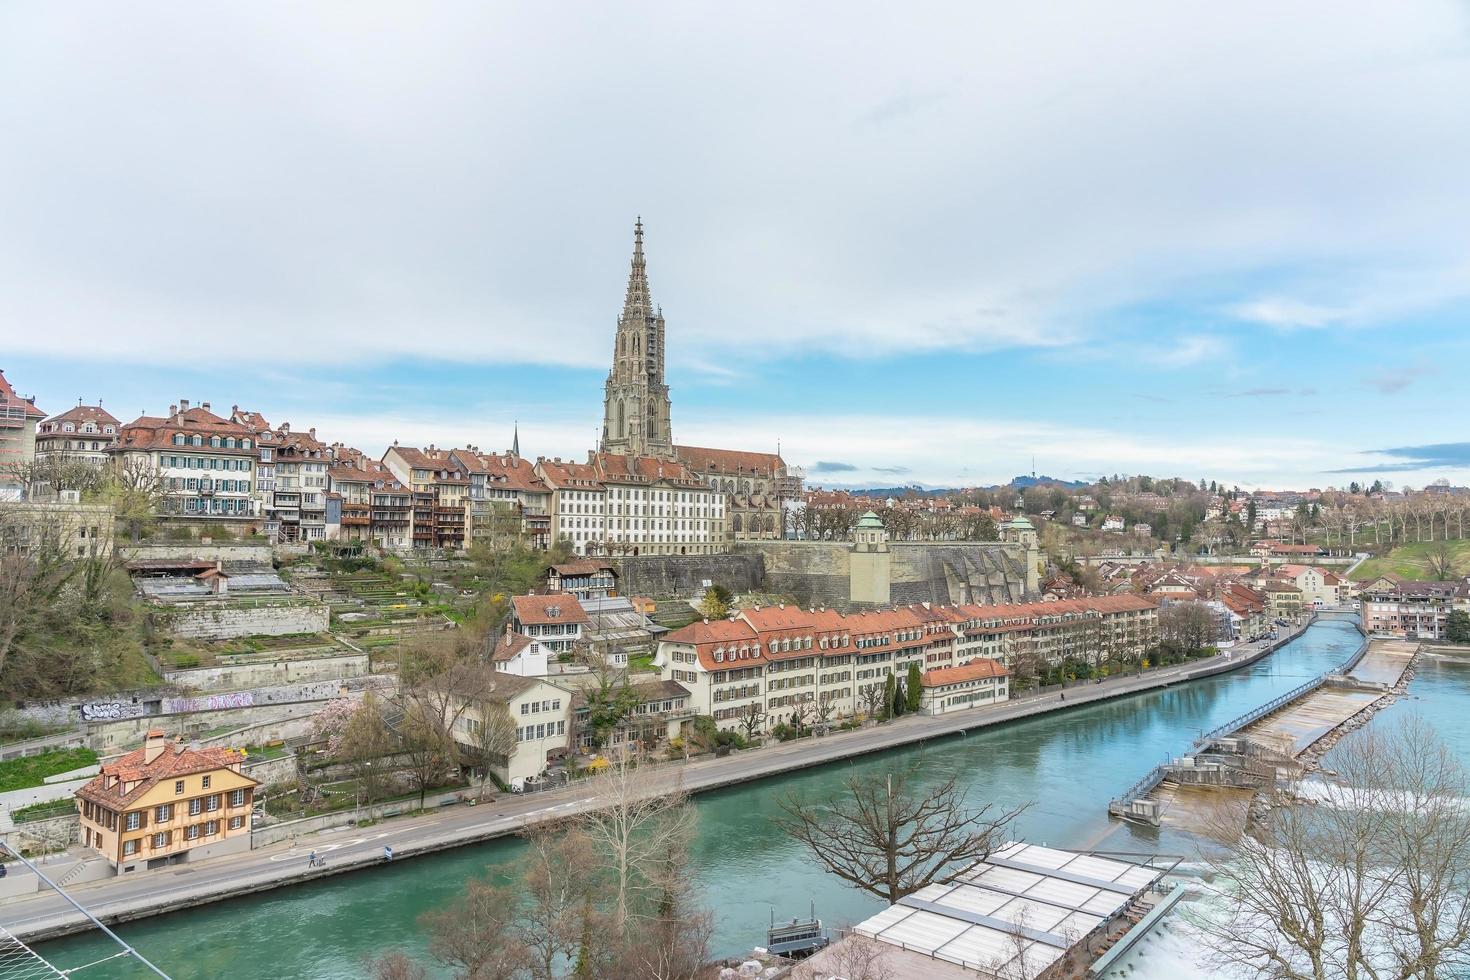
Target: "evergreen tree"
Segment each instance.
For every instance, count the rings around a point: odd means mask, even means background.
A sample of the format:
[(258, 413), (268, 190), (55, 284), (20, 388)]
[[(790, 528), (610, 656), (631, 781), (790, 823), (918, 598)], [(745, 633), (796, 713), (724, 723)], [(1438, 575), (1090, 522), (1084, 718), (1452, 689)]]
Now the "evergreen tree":
[(907, 701), (906, 708), (911, 713), (918, 711), (920, 707), (922, 695), (922, 681), (920, 669), (918, 663), (911, 663), (909, 667), (906, 687)]
[(895, 699), (896, 683), (896, 678), (891, 673), (886, 678), (884, 690), (884, 707), (883, 709), (884, 721), (893, 716), (893, 707)]
[(893, 700), (892, 705), (892, 716), (896, 718), (901, 716), (905, 713), (906, 703), (907, 700), (904, 685), (895, 679)]
[(1445, 627), (1445, 636), (1451, 643), (1470, 643), (1470, 614), (1463, 610), (1454, 610), (1448, 614)]

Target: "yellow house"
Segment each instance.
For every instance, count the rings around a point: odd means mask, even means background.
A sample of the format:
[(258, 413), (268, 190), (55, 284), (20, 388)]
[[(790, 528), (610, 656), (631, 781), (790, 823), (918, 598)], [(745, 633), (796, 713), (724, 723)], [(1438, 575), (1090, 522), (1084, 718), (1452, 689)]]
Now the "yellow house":
[(244, 755), (232, 749), (215, 748), (195, 749), (167, 739), (161, 730), (150, 730), (143, 747), (103, 766), (99, 774), (76, 792), (83, 845), (97, 851), (121, 873), (249, 850), (254, 789), (259, 783), (239, 771)]

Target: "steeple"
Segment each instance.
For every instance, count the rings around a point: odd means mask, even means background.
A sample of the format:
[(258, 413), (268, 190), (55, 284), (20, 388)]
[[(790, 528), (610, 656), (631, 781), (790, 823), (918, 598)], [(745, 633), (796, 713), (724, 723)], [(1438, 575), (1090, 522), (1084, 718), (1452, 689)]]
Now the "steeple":
[(664, 377), (665, 354), (664, 339), (664, 320), (661, 309), (652, 303), (643, 244), (643, 228), (640, 216), (635, 223), (634, 245), (623, 310), (617, 322), (612, 365), (605, 387), (605, 411), (600, 450), (610, 453), (653, 456), (672, 459), (674, 455), (670, 425), (670, 403)]
[(520, 455), (518, 432), (518, 420), (514, 421), (513, 436), (513, 441), (511, 449), (511, 455), (519, 459)]

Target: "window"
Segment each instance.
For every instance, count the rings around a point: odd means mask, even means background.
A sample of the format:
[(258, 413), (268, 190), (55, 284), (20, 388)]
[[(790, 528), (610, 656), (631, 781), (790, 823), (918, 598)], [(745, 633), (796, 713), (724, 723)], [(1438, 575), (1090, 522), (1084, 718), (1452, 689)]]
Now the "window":
[(192, 824), (185, 828), (184, 837), (187, 840), (196, 840), (200, 835), (200, 826), (197, 824)]
[(182, 434), (175, 434), (172, 441), (174, 445), (185, 445), (185, 436)]
[(211, 836), (218, 833), (219, 825), (219, 820), (208, 820), (204, 826), (204, 834), (207, 836)]
[(212, 812), (220, 808), (220, 794), (212, 794), (205, 799), (205, 809)]
[(242, 816), (236, 816), (229, 819), (229, 829), (234, 830), (243, 828), (245, 818)]
[(236, 789), (230, 793), (229, 800), (230, 807), (238, 807), (243, 805), (245, 800), (245, 793), (244, 789)]
[(155, 822), (160, 823), (165, 823), (172, 819), (173, 813), (173, 804), (165, 804), (155, 807)]
[(169, 846), (171, 839), (171, 832), (161, 832), (153, 835), (152, 842), (153, 849), (159, 849)]
[(139, 845), (139, 841), (135, 839), (124, 841), (123, 848), (123, 852), (124, 856), (129, 856), (137, 853)]
[(142, 818), (141, 812), (135, 812), (126, 813), (125, 829), (130, 831), (140, 829)]
[(210, 788), (211, 784), (211, 775), (204, 775), (202, 778), (202, 787), (206, 789)]
[(199, 816), (202, 812), (202, 798), (196, 798), (189, 801), (189, 816)]

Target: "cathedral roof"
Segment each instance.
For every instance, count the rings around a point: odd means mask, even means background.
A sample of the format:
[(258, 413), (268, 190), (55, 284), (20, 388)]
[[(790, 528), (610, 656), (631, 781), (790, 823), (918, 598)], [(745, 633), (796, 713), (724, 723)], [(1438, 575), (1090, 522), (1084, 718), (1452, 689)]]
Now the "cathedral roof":
[(765, 476), (773, 476), (786, 465), (780, 454), (677, 445), (674, 449), (679, 458), (697, 473), (716, 473), (722, 475), (740, 475), (745, 474)]

